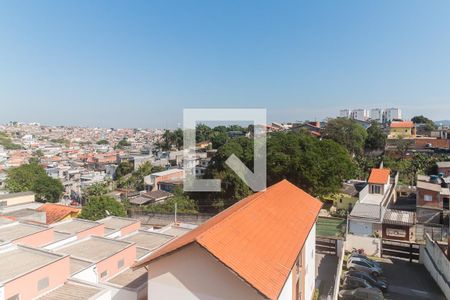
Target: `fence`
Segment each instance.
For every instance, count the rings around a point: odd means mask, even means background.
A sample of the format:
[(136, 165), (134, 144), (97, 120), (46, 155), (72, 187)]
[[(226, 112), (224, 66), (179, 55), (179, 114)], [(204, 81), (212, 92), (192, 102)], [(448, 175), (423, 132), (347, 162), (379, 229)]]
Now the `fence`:
[(447, 232), (446, 228), (440, 225), (433, 226), (421, 224), (417, 224), (416, 227), (416, 240), (419, 241), (425, 241), (426, 239), (426, 235), (428, 234), (432, 240), (436, 240), (443, 241), (447, 240)]
[(420, 245), (415, 243), (403, 242), (389, 240), (383, 239), (381, 243), (381, 257), (390, 257), (407, 259), (411, 262), (414, 260), (419, 263)]
[(333, 255), (337, 255), (338, 247), (337, 239), (325, 237), (317, 236), (316, 239), (316, 251), (317, 253)]
[(439, 286), (448, 299), (450, 299), (450, 262), (442, 250), (436, 242), (431, 239), (429, 235), (426, 235), (426, 243), (424, 247), (421, 247), (421, 258), (426, 268), (435, 281)]

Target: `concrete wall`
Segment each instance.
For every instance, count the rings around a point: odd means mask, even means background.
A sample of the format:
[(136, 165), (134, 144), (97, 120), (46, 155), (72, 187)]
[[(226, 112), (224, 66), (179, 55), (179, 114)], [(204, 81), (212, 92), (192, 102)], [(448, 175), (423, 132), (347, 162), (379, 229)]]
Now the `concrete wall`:
[(365, 254), (368, 255), (381, 257), (381, 239), (379, 238), (368, 237), (355, 235), (351, 234), (347, 234), (346, 238), (345, 249), (348, 251), (352, 251), (353, 248), (358, 249), (364, 249)]
[(333, 296), (332, 300), (337, 300), (339, 297), (339, 293), (340, 281), (343, 268), (343, 265), (345, 253), (345, 243), (347, 243), (343, 240), (337, 240), (337, 251), (338, 263), (335, 280), (334, 287)]
[[(19, 293), (21, 299), (32, 299), (61, 285), (69, 278), (70, 261), (68, 256), (59, 260), (37, 270), (9, 282), (4, 285), (5, 293), (5, 300)], [(49, 284), (47, 288), (38, 291), (38, 280), (48, 277)]]
[(295, 291), (295, 287), (293, 285), (293, 275), (292, 271), (291, 271), (287, 280), (278, 298), (280, 300), (290, 300), (295, 299), (293, 296), (293, 292)]
[(304, 299), (309, 300), (313, 298), (315, 287), (315, 281), (316, 277), (315, 270), (315, 258), (316, 250), (315, 252), (316, 236), (316, 225), (315, 223), (310, 232), (304, 245), (305, 257), (304, 261), (305, 269), (305, 280), (302, 293), (304, 295)]
[[(101, 261), (96, 264), (98, 276), (99, 281), (105, 281), (117, 274), (121, 271), (131, 266), (135, 263), (136, 255), (136, 244), (134, 244), (117, 253), (112, 256)], [(118, 266), (118, 262), (123, 259), (124, 263), (120, 269)], [(107, 271), (107, 276), (101, 278), (101, 274), (105, 271)]]
[(239, 300), (240, 299), (265, 299), (255, 289), (251, 287), (221, 263), (214, 258), (205, 250), (196, 244), (191, 244), (169, 255), (161, 257), (150, 264), (149, 269), (148, 299), (181, 299), (186, 300), (199, 299), (206, 300), (229, 299)]
[(95, 284), (99, 283), (98, 276), (95, 265), (93, 265), (77, 273), (72, 275), (72, 278), (78, 279), (83, 281)]
[[(142, 224), (147, 224), (164, 226), (170, 224), (174, 223), (174, 214), (152, 213), (148, 213), (138, 208), (129, 209), (129, 213), (131, 218), (140, 220)], [(194, 224), (202, 224), (210, 218), (214, 216), (213, 214), (177, 214), (177, 220), (178, 222)]]
[(20, 244), (29, 246), (38, 247), (49, 244), (49, 243), (53, 242), (54, 238), (54, 233), (52, 228), (47, 228), (47, 229), (31, 234), (27, 236), (22, 237), (13, 241), (16, 244)]
[(427, 234), (425, 247), (421, 246), (420, 251), (420, 259), (423, 263), (428, 271), (435, 281), (439, 286), (448, 299), (450, 299), (450, 262), (438, 245), (434, 241), (433, 242)]
[(12, 197), (6, 197), (5, 195), (5, 198), (0, 200), (0, 202), (6, 201), (6, 206), (9, 206), (22, 204), (35, 202), (35, 195), (26, 193), (22, 195), (22, 193), (13, 193), (11, 194), (7, 194), (11, 196)]

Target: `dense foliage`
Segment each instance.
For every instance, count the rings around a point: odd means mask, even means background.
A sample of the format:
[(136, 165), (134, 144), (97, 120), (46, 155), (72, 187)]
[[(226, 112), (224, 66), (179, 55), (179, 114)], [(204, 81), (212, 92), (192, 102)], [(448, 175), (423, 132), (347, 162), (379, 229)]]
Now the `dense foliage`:
[(123, 205), (119, 202), (113, 198), (109, 196), (104, 195), (102, 196), (96, 196), (90, 197), (86, 205), (83, 206), (82, 211), (79, 217), (84, 219), (93, 220), (98, 220), (104, 218), (108, 216), (114, 216), (125, 217), (127, 214), (125, 209)]
[(10, 138), (6, 133), (0, 132), (0, 145), (4, 147), (4, 149), (9, 150), (14, 150), (21, 149), (21, 146), (13, 143)]
[(335, 119), (329, 120), (325, 128), (324, 128), (322, 136), (326, 139), (330, 139), (343, 146), (353, 155), (362, 154), (364, 149), (367, 133), (365, 129), (354, 120), (346, 118), (337, 118)]
[(34, 162), (32, 163), (26, 164), (19, 167), (10, 169), (8, 172), (8, 177), (6, 181), (6, 187), (11, 192), (18, 192), (33, 191), (36, 195), (36, 199), (39, 201), (54, 202), (58, 202), (63, 193), (64, 189), (60, 180), (49, 177), (46, 173), (43, 167)]

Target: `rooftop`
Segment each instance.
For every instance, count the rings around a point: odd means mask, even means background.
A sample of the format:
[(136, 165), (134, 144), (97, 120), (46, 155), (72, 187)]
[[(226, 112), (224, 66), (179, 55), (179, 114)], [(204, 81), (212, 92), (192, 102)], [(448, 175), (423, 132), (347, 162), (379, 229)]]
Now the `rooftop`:
[(148, 274), (147, 269), (143, 268), (133, 271), (132, 269), (128, 269), (109, 280), (107, 282), (121, 287), (125, 287), (129, 289), (138, 289), (148, 282)]
[(90, 299), (95, 299), (95, 296), (100, 296), (104, 291), (102, 288), (92, 285), (84, 283), (81, 283), (73, 281), (69, 281), (60, 287), (38, 298), (40, 300), (67, 300)]
[(422, 189), (429, 190), (437, 192), (441, 192), (442, 187), (440, 186), (442, 185), (438, 184), (422, 181), (417, 181), (417, 185), (416, 183), (417, 188)]
[(4, 225), (0, 227), (0, 240), (7, 241), (13, 241), (20, 238), (39, 232), (43, 231), (48, 230), (48, 227), (37, 225), (25, 223), (12, 223), (10, 224)]
[(0, 195), (0, 200), (9, 199), (19, 197), (30, 195), (34, 195), (34, 193), (32, 192), (21, 192), (17, 193), (12, 193)]
[(368, 183), (373, 184), (383, 184), (381, 185), (387, 184), (389, 183), (390, 169), (386, 169), (382, 168), (381, 169), (377, 168), (373, 168), (371, 171), (368, 181)]
[(45, 203), (45, 204), (38, 208), (37, 210), (46, 213), (47, 223), (47, 224), (51, 224), (61, 220), (68, 216), (68, 215), (73, 214), (79, 213), (81, 211), (79, 208), (58, 204), (49, 203)]
[(184, 171), (183, 169), (169, 169), (164, 171), (153, 173), (152, 172), (151, 176), (163, 176), (172, 174), (181, 172), (185, 172)]
[(356, 201), (355, 205), (350, 214), (350, 216), (354, 217), (358, 217), (379, 220), (381, 216), (381, 212), (380, 211), (381, 207), (379, 205), (375, 204), (357, 202)]
[(70, 260), (70, 274), (72, 275), (77, 273), (87, 268), (92, 265), (92, 263), (84, 260), (78, 259), (71, 257)]
[(390, 127), (393, 128), (410, 128), (414, 127), (414, 123), (411, 121), (392, 121)]
[(97, 221), (97, 222), (104, 224), (105, 228), (113, 229), (117, 230), (139, 222), (139, 221), (134, 219), (128, 218), (124, 218), (112, 216)]
[(191, 231), (191, 229), (177, 226), (175, 225), (171, 225), (170, 227), (164, 228), (159, 232), (164, 234), (173, 236), (177, 236), (177, 237), (185, 234)]
[(176, 237), (170, 235), (140, 230), (130, 234), (120, 239), (129, 242), (135, 242), (138, 247), (145, 248), (151, 250), (157, 249), (169, 241)]
[(100, 237), (93, 236), (89, 236), (89, 237), (76, 241), (68, 245), (63, 246), (55, 250), (55, 252), (64, 254), (68, 254), (75, 258), (85, 260), (91, 262), (98, 262), (107, 258), (115, 254), (132, 245), (131, 243), (112, 239), (108, 239)]
[(151, 253), (152, 251), (148, 249), (144, 248), (136, 247), (136, 260), (140, 260), (144, 257)]
[(80, 219), (72, 219), (70, 220), (52, 224), (51, 227), (56, 231), (62, 232), (64, 233), (75, 234), (95, 227), (100, 225), (101, 224), (93, 221), (92, 221)]
[(0, 260), (0, 283), (4, 283), (36, 269), (38, 269), (48, 264), (63, 258), (63, 256), (45, 251), (23, 246), (12, 246), (0, 252), (1, 259)]
[(415, 213), (414, 212), (406, 211), (399, 210), (387, 209), (384, 216), (383, 221), (383, 223), (387, 224), (400, 225), (405, 225), (409, 226), (414, 224), (415, 217)]
[(443, 162), (439, 162), (435, 163), (437, 164), (438, 168), (450, 168), (450, 161), (444, 161)]
[(218, 214), (191, 231), (163, 246), (135, 266), (137, 268), (145, 266), (160, 257), (192, 243), (197, 243), (232, 271), (262, 294), (268, 298), (274, 299), (278, 297), (311, 230), (322, 206), (322, 202), (285, 180), (284, 180), (260, 192), (251, 195)]

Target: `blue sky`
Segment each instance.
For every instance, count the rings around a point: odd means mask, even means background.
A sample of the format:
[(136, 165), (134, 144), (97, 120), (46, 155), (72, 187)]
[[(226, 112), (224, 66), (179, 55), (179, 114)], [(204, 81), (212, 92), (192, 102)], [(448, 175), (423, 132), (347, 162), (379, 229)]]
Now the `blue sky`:
[(111, 1), (0, 1), (0, 123), (12, 120), (41, 122), (47, 124), (117, 127), (173, 127), (182, 121), (182, 109), (196, 107), (267, 107), (269, 121), (290, 121), (322, 118), (335, 115), (343, 108), (399, 106), (408, 117), (422, 113), (436, 119), (450, 119), (450, 1), (343, 1), (185, 0)]

